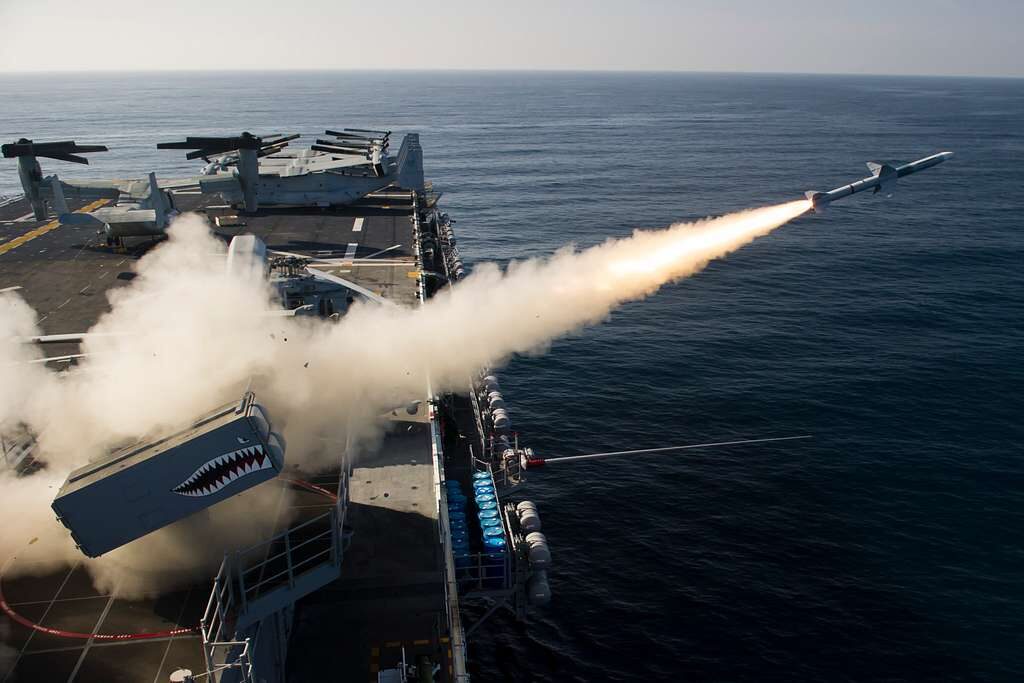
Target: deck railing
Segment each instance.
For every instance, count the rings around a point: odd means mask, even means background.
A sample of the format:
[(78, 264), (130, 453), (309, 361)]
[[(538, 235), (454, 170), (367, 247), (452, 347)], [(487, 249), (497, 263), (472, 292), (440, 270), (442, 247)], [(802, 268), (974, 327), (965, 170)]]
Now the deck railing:
[(253, 679), (251, 652), (258, 646), (246, 635), (262, 620), (293, 605), (296, 601), (339, 577), (343, 553), (343, 528), (348, 498), (348, 466), (343, 465), (337, 491), (337, 502), (324, 512), (251, 547), (226, 555), (214, 580), (210, 596), (201, 623), (201, 631), (208, 674), (214, 683), (225, 681), (250, 683)]

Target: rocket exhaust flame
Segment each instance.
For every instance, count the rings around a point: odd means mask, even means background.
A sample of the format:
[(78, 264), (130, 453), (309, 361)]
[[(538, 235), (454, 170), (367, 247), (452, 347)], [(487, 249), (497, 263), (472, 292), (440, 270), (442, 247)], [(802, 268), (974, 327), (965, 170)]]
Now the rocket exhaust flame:
[(610, 272), (618, 278), (637, 274), (661, 273), (670, 278), (672, 270), (695, 257), (715, 258), (775, 229), (812, 208), (810, 200), (798, 200), (790, 203), (730, 215), (700, 223), (675, 226), (664, 231), (665, 243), (656, 251), (644, 257), (613, 262), (609, 267)]
[[(34, 313), (14, 291), (0, 294), (0, 422), (0, 432), (22, 423), (36, 435), (41, 458), (50, 463), (46, 474), (21, 479), (0, 475), (0, 508), (19, 519), (17, 528), (0, 529), (0, 558), (23, 549), (28, 538), (39, 537), (46, 559), (59, 563), (83, 559), (49, 510), (53, 482), (127, 439), (164, 436), (214, 404), (231, 400), (250, 377), (289, 442), (289, 463), (308, 471), (333, 464), (338, 455), (323, 440), (372, 446), (387, 427), (380, 414), (422, 396), (428, 378), (437, 392), (465, 390), (468, 375), (486, 365), (495, 366), (520, 353), (541, 351), (555, 339), (606, 318), (621, 303), (646, 297), (667, 283), (685, 277), (808, 211), (812, 202), (803, 200), (635, 234), (580, 251), (568, 246), (548, 258), (514, 262), (504, 271), (494, 264), (481, 264), (471, 275), (416, 309), (357, 302), (339, 323), (253, 314), (274, 304), (267, 282), (227, 271), (214, 255), (226, 251), (202, 218), (185, 213), (168, 230), (169, 239), (139, 261), (131, 284), (108, 292), (112, 307), (83, 340), (84, 362), (59, 377), (40, 364), (26, 362), (39, 357), (37, 348), (13, 341), (37, 335)], [(280, 506), (267, 487), (258, 487), (216, 505), (202, 524), (175, 524), (95, 560), (84, 561), (98, 585), (130, 593), (164, 589), (194, 573), (217, 567), (223, 548), (264, 538)], [(224, 461), (180, 484), (180, 493), (193, 496), (223, 485), (257, 464)]]

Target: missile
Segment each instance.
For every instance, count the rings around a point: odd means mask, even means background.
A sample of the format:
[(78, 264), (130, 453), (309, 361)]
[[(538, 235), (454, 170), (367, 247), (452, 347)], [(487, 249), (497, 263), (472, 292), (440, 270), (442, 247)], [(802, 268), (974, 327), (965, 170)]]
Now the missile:
[(874, 193), (882, 192), (887, 197), (891, 197), (894, 192), (897, 179), (931, 167), (941, 163), (953, 156), (953, 152), (945, 151), (896, 167), (888, 164), (868, 162), (867, 166), (872, 175), (847, 185), (842, 186), (827, 192), (809, 191), (805, 193), (806, 198), (811, 201), (814, 211), (818, 213), (822, 212), (831, 202), (862, 191), (873, 188)]

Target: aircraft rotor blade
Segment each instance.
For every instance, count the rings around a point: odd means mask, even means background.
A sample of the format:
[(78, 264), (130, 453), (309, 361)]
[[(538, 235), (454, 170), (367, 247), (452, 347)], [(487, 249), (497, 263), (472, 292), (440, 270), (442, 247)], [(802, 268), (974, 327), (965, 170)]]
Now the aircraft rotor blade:
[(12, 158), (26, 156), (33, 156), (49, 158), (77, 163), (87, 164), (90, 162), (86, 158), (72, 153), (86, 153), (108, 151), (108, 147), (101, 145), (78, 145), (74, 140), (37, 143), (30, 140), (23, 138), (16, 142), (0, 146), (0, 151), (5, 158)]

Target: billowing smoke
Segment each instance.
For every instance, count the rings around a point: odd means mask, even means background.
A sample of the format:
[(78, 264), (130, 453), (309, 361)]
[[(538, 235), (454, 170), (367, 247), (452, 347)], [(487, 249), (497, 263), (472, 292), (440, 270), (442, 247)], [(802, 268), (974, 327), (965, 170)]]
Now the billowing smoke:
[[(371, 443), (387, 428), (383, 414), (411, 399), (424, 398), (429, 381), (435, 391), (463, 390), (477, 368), (502, 363), (515, 354), (540, 350), (556, 338), (605, 318), (618, 304), (648, 296), (665, 283), (684, 277), (807, 211), (809, 202), (799, 201), (632, 235), (581, 251), (568, 247), (547, 258), (514, 263), (503, 271), (492, 263), (478, 267), (468, 278), (416, 309), (359, 302), (339, 323), (265, 315), (274, 305), (272, 292), (262, 278), (228, 274), (223, 263), (224, 247), (198, 215), (184, 215), (169, 228), (170, 239), (138, 262), (135, 281), (110, 293), (111, 311), (97, 323), (82, 350), (89, 355), (81, 365), (59, 376), (31, 361), (39, 352), (14, 340), (35, 334), (33, 312), (15, 295), (0, 297), (0, 382), (0, 434), (23, 424), (37, 436), (42, 458), (51, 465), (46, 472), (29, 477), (0, 479), (0, 508), (32, 523), (0, 535), (0, 552), (6, 558), (34, 537), (43, 554), (64, 561), (77, 556), (64, 529), (54, 520), (48, 505), (67, 472), (129, 440), (157, 436), (180, 428), (218, 404), (236, 399), (249, 381), (288, 441), (288, 463), (312, 470), (335, 463), (338, 442)], [(201, 524), (187, 519), (87, 564), (99, 584), (135, 592), (170, 585), (177, 578), (214, 567), (224, 546), (253, 542), (264, 536), (277, 510), (281, 488), (269, 483), (212, 508)]]
[(201, 218), (192, 214), (175, 222), (169, 242), (140, 259), (132, 285), (110, 290), (111, 311), (97, 322), (81, 349), (89, 356), (77, 368), (57, 375), (36, 362), (38, 349), (21, 341), (37, 333), (34, 312), (15, 294), (0, 295), (0, 434), (15, 435), (27, 429), (37, 437), (38, 458), (49, 467), (30, 477), (0, 476), (0, 509), (20, 521), (0, 528), (0, 561), (17, 553), (11, 572), (44, 570), (56, 563), (83, 561), (101, 590), (118, 589), (123, 596), (169, 587), (217, 568), (226, 543), (235, 547), (251, 545), (268, 536), (278, 510), (287, 510), (288, 492), (274, 483), (248, 491), (205, 512), (149, 535), (97, 559), (85, 559), (48, 506), (69, 472), (117, 447), (144, 438), (156, 438), (187, 426), (199, 415), (241, 396), (249, 376), (275, 360), (274, 342), (264, 333), (267, 319), (259, 314), (271, 307), (272, 294), (263, 279), (226, 275), (223, 246)]

